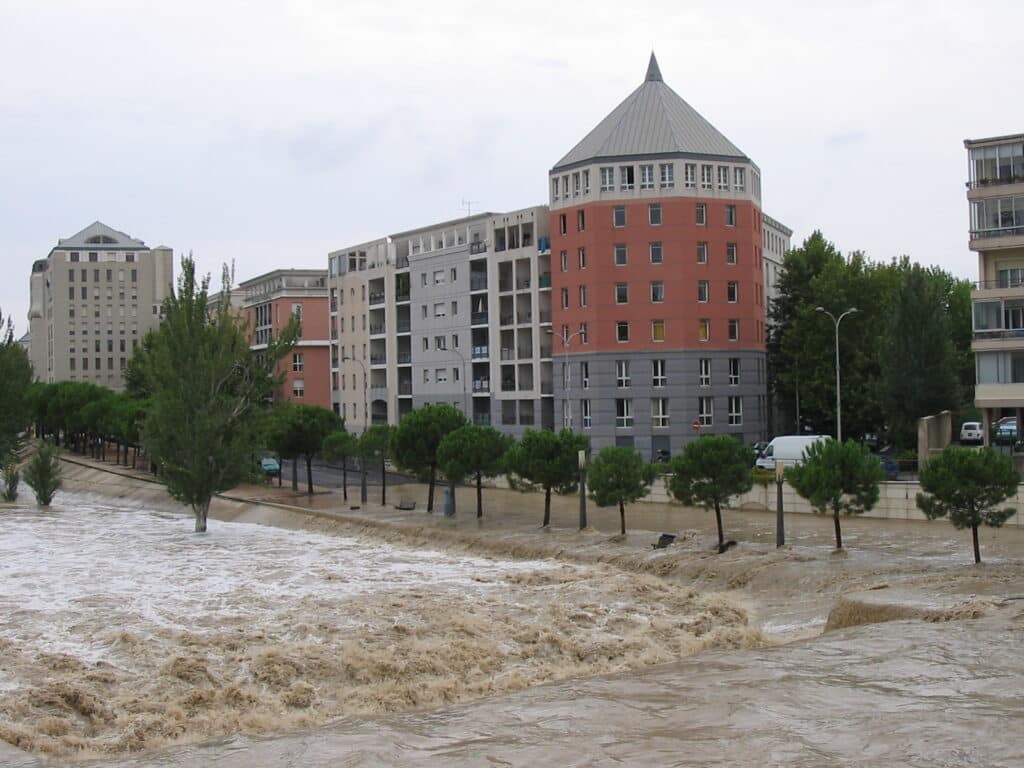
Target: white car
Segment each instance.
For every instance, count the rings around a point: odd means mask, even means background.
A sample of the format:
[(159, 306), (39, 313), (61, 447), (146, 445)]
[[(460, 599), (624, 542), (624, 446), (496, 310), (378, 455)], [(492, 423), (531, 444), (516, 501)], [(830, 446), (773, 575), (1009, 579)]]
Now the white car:
[(960, 444), (979, 444), (983, 443), (983, 431), (981, 423), (977, 422), (964, 422), (961, 427), (960, 434)]

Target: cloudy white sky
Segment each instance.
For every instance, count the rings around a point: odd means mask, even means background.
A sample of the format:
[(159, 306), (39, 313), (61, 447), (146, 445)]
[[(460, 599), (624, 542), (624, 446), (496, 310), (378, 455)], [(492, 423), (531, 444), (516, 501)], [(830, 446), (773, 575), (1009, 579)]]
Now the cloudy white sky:
[(144, 241), (194, 253), (203, 269), (219, 275), (219, 264), (234, 261), (239, 280), (279, 267), (326, 266), (326, 252), (383, 234), (458, 216), (462, 199), (477, 201), (473, 209), (504, 210), (547, 201), (546, 171), (643, 79), (650, 50), (655, 49), (665, 81), (762, 167), (765, 211), (794, 229), (796, 241), (818, 227), (843, 250), (862, 249), (878, 260), (903, 254), (972, 278), (977, 262), (967, 249), (966, 160), (963, 139), (1024, 131), (1019, 33), (1024, 24), (1020, 2), (776, 2), (701, 0), (661, 2), (391, 2), (387, 0), (177, 0), (167, 3), (114, 0), (0, 0), (0, 229), (3, 233), (0, 307), (25, 331), (30, 263), (97, 218)]

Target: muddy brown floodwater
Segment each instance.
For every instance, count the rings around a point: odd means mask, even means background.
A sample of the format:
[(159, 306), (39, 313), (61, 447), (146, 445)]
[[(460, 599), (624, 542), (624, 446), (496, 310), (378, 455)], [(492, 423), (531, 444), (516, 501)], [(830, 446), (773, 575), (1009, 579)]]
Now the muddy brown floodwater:
[[(470, 521), (428, 520), (371, 507), (346, 520), (317, 518), (252, 504), (223, 505), (206, 538), (192, 536), (185, 516), (134, 480), (113, 487), (97, 472), (76, 469), (51, 512), (6, 508), (0, 558), (0, 739), (25, 751), (0, 750), (0, 765), (31, 766), (74, 760), (106, 768), (153, 766), (293, 767), (403, 765), (1024, 766), (1024, 567), (1024, 530), (1008, 529), (984, 536), (986, 564), (971, 566), (968, 537), (946, 525), (852, 520), (845, 523), (846, 555), (830, 553), (830, 521), (801, 517), (790, 521), (790, 545), (774, 550), (769, 515), (728, 512), (727, 526), (741, 546), (721, 556), (710, 554), (714, 519), (701, 511), (655, 506), (631, 511), (631, 537), (532, 528), (534, 497), (494, 492), (495, 522), (485, 531)], [(676, 530), (680, 541), (664, 552), (648, 549), (656, 530)], [(614, 529), (614, 511), (593, 511), (596, 526)]]

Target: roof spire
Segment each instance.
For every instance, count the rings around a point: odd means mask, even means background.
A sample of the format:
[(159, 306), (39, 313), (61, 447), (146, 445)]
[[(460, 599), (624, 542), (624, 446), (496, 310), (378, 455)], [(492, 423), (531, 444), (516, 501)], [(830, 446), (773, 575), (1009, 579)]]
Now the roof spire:
[(663, 80), (654, 52), (652, 51), (645, 79), (645, 81), (653, 81), (662, 82)]

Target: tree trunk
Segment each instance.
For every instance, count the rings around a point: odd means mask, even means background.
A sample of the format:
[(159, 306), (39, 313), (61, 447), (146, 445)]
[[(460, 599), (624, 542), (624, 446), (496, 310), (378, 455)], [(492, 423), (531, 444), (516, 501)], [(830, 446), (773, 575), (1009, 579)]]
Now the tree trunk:
[(368, 501), (367, 490), (367, 477), (366, 458), (361, 456), (360, 461), (361, 476), (360, 495), (360, 500), (363, 505)]
[(133, 446), (132, 451), (132, 469), (136, 469), (138, 450), (137, 446)]
[(195, 533), (205, 533), (207, 530), (207, 519), (210, 500), (208, 499), (202, 502), (193, 505), (193, 509), (195, 517)]
[(980, 564), (981, 562), (978, 532), (978, 526), (974, 525), (972, 528), (972, 534), (974, 555), (976, 564)]
[(620, 519), (621, 529), (621, 533), (624, 537), (626, 534), (626, 528), (624, 506), (622, 501), (620, 499), (619, 503)]
[(311, 465), (312, 459), (311, 455), (307, 454), (306, 457), (307, 492), (311, 497), (314, 493), (313, 482)]
[(346, 503), (348, 501), (347, 486), (347, 457), (343, 457), (342, 461), (343, 483), (343, 499)]
[(715, 501), (715, 510), (718, 538), (719, 553), (723, 553), (725, 544), (722, 519), (719, 502)]
[(293, 492), (298, 492), (297, 460), (297, 458), (291, 458), (292, 480), (292, 488)]
[(387, 486), (386, 477), (386, 461), (382, 455), (381, 462), (381, 505), (386, 507), (386, 490)]
[(454, 516), (456, 513), (456, 486), (454, 482), (449, 479), (448, 487), (451, 500), (451, 516)]
[(836, 543), (836, 550), (842, 550), (842, 538), (840, 518), (838, 511), (834, 511), (834, 527)]
[(482, 509), (482, 475), (478, 472), (476, 476), (476, 486), (477, 508), (477, 518), (481, 519), (483, 514)]
[(428, 492), (427, 512), (430, 513), (433, 511), (434, 495), (436, 468), (432, 465), (430, 469)]
[(551, 495), (551, 489), (549, 486), (545, 486), (545, 502), (543, 523), (542, 527), (548, 527), (550, 523)]

